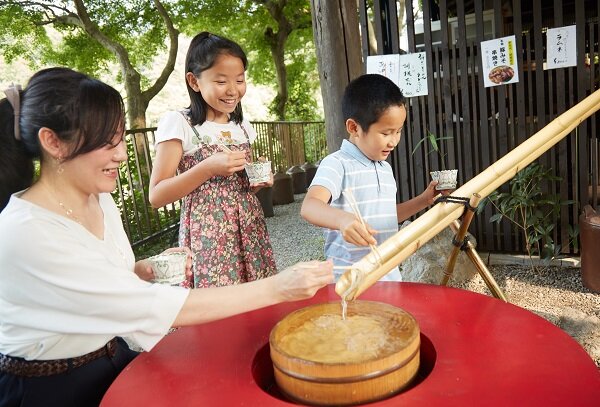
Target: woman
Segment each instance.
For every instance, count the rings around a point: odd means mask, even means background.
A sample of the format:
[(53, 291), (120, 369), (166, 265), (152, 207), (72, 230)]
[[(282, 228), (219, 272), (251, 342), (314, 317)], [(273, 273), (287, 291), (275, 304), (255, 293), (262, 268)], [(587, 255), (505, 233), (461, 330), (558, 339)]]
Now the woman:
[[(173, 327), (203, 323), (281, 302), (307, 298), (332, 280), (332, 264), (325, 262), (298, 264), (272, 277), (241, 285), (194, 290), (148, 283), (153, 276), (145, 260), (136, 262), (110, 192), (115, 188), (119, 164), (127, 158), (123, 140), (124, 108), (119, 93), (106, 84), (66, 68), (54, 68), (36, 72), (23, 92), (13, 88), (6, 91), (7, 98), (0, 101), (0, 263), (0, 406), (96, 406), (113, 380), (135, 355), (119, 337), (128, 337), (148, 351)], [(33, 185), (33, 158), (40, 158), (40, 177)]]

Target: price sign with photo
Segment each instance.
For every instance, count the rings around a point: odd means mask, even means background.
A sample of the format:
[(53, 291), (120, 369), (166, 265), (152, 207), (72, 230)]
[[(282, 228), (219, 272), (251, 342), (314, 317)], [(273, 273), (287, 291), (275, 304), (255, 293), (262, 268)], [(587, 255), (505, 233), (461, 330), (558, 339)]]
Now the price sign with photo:
[(577, 62), (576, 57), (576, 25), (547, 29), (547, 54), (546, 69), (552, 69), (564, 67), (576, 66)]
[(516, 44), (515, 35), (481, 42), (481, 50), (484, 86), (489, 87), (519, 82), (518, 74), (518, 70), (516, 54)]

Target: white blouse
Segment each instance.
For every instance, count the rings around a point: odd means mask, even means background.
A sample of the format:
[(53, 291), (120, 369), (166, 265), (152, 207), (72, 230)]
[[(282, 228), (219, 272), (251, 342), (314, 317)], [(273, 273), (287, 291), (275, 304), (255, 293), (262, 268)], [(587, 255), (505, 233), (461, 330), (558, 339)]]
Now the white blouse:
[(135, 259), (121, 222), (119, 211), (110, 194), (101, 194), (99, 200), (104, 216), (104, 239), (99, 239), (78, 223), (20, 198), (21, 192), (12, 196), (7, 206), (0, 214), (0, 353), (32, 360), (62, 359), (83, 355), (101, 347), (115, 336), (128, 337), (147, 350), (151, 349), (168, 331), (190, 292), (186, 289), (149, 283), (142, 280), (133, 272)]

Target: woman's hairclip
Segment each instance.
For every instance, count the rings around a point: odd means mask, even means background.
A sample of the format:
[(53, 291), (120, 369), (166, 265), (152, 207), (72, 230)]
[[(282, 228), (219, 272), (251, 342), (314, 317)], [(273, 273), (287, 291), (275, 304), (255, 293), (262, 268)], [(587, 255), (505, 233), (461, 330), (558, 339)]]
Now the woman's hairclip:
[(14, 136), (16, 140), (21, 140), (19, 125), (20, 107), (20, 93), (22, 89), (20, 84), (16, 84), (18, 85), (11, 84), (4, 92), (8, 101), (11, 105), (13, 109), (14, 113)]

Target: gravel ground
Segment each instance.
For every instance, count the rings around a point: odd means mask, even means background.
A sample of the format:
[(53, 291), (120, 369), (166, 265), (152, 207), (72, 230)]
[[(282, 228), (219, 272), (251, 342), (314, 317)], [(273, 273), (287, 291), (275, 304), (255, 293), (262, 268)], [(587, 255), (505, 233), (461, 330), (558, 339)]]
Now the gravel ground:
[[(591, 356), (600, 368), (600, 295), (593, 293), (582, 285), (579, 268), (571, 267), (550, 267), (535, 273), (528, 267), (520, 265), (503, 265), (488, 265), (490, 271), (510, 302), (533, 312), (562, 328), (579, 342)], [(321, 230), (305, 221), (299, 215), (301, 205), (304, 195), (295, 195), (295, 203), (273, 207), (275, 216), (267, 219), (267, 224), (278, 268), (282, 269), (299, 261), (323, 259), (323, 239)], [(466, 283), (451, 285), (487, 295), (491, 295), (482, 279), (478, 275)]]

